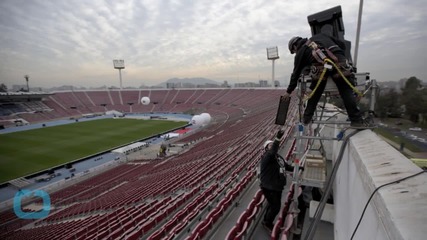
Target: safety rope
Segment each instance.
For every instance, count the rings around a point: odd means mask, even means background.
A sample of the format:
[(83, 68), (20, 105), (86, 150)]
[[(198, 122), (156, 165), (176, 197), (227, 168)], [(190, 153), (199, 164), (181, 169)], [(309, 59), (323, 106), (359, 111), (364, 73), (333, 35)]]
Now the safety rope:
[(358, 90), (358, 89), (353, 86), (350, 81), (346, 78), (342, 72), (338, 67), (333, 61), (329, 59), (325, 59), (325, 61), (331, 63), (333, 65), (340, 75), (345, 81), (359, 97), (363, 97), (363, 94), (359, 91)]
[(313, 96), (320, 84), (323, 79), (323, 78), (325, 74), (328, 69), (326, 68), (324, 68), (320, 76), (314, 89), (313, 90), (304, 100), (305, 101), (309, 99)]
[[(337, 71), (344, 80), (359, 97), (363, 97), (364, 95), (358, 89), (354, 87), (351, 83), (344, 75), (337, 65), (331, 60), (327, 58), (324, 59), (324, 64), (330, 63)], [(328, 70), (325, 66), (320, 76), (314, 89), (313, 90), (304, 100), (305, 101), (311, 98), (314, 94), (320, 85), (321, 81), (323, 80), (324, 76)]]

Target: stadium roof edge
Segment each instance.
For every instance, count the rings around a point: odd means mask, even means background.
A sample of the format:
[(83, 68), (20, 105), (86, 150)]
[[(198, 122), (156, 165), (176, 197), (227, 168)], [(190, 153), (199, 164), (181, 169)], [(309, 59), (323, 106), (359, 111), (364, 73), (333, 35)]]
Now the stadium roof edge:
[(40, 99), (54, 94), (50, 93), (42, 92), (0, 92), (0, 101), (8, 102), (13, 101), (27, 99)]

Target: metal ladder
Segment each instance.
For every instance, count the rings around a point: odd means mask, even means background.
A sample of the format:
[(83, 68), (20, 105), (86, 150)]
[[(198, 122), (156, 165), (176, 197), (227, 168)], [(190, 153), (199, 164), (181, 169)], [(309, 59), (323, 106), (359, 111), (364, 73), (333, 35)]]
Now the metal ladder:
[[(295, 135), (296, 141), (296, 148), (293, 155), (294, 169), (292, 182), (294, 183), (294, 193), (298, 193), (299, 188), (302, 186), (318, 187), (324, 189), (330, 189), (329, 192), (324, 191), (324, 196), (329, 196), (335, 176), (331, 180), (331, 176), (327, 171), (327, 166), (325, 154), (323, 147), (323, 141), (330, 141), (341, 140), (340, 138), (334, 137), (326, 137), (321, 135), (322, 130), (320, 126), (327, 124), (348, 124), (348, 122), (326, 121), (322, 121), (324, 117), (325, 106), (327, 101), (325, 100), (319, 114), (316, 112), (316, 118), (320, 120), (320, 121), (314, 121), (312, 125), (304, 126), (300, 121), (296, 123), (296, 131)], [(305, 93), (307, 83), (309, 79), (302, 77), (299, 81), (299, 90), (298, 92), (300, 101), (298, 105), (300, 114), (302, 114), (304, 108), (303, 97)], [(299, 211), (298, 206), (298, 194), (294, 194), (293, 199), (293, 203), (291, 206), (290, 211), (294, 213), (295, 218), (298, 218)], [(298, 229), (297, 221), (294, 221), (293, 232), (296, 233), (300, 233), (302, 229)], [(329, 85), (329, 89), (325, 89), (325, 94), (333, 90)], [(301, 172), (301, 165), (305, 169)], [(316, 124), (316, 128), (311, 128), (315, 124)], [(321, 208), (320, 216), (323, 211)], [(330, 175), (328, 180), (327, 178), (328, 174)], [(325, 204), (327, 199), (325, 198)]]
[[(320, 113), (315, 116), (319, 120), (312, 123), (317, 124), (315, 129), (304, 129), (309, 126), (304, 126), (301, 122), (301, 116), (300, 120), (296, 125), (297, 132), (296, 133), (296, 150), (294, 156), (294, 163), (295, 165), (293, 175), (294, 193), (298, 192), (300, 186), (307, 186), (323, 188), (323, 195), (308, 231), (305, 239), (312, 239), (317, 225), (323, 212), (327, 200), (332, 190), (333, 183), (338, 169), (341, 162), (343, 152), (349, 138), (357, 132), (356, 130), (344, 137), (344, 133), (339, 137), (326, 137), (321, 135), (322, 130), (320, 126), (324, 126), (328, 124), (346, 125), (350, 122), (336, 121), (324, 121), (325, 107), (327, 102), (330, 98), (332, 92), (339, 92), (332, 80), (328, 79), (324, 92), (326, 98), (321, 107)], [(330, 173), (327, 172), (327, 167), (325, 153), (323, 149), (323, 141), (337, 141), (344, 140), (337, 160), (333, 166)], [(298, 92), (300, 101), (299, 106), (300, 116), (303, 111), (303, 99), (306, 89), (307, 83), (312, 80), (308, 77), (303, 75), (299, 80), (299, 90)], [(375, 93), (377, 85), (374, 79), (365, 91), (365, 93), (372, 89), (370, 99), (370, 109), (373, 113), (375, 102)], [(298, 207), (298, 194), (294, 194), (293, 199), (293, 203), (290, 210), (298, 217), (299, 210)], [(300, 232), (294, 220), (294, 232)], [(300, 171), (300, 166), (304, 166), (304, 171)], [(312, 132), (315, 134), (306, 134)]]

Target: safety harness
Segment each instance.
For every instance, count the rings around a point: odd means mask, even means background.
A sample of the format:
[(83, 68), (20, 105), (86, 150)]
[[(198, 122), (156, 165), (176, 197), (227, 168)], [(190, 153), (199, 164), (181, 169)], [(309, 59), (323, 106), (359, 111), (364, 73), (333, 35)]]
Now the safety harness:
[[(315, 87), (308, 97), (304, 100), (308, 100), (312, 97), (319, 86), (325, 75), (328, 70), (332, 70), (334, 68), (338, 73), (341, 78), (345, 80), (345, 81), (359, 97), (363, 97), (363, 94), (359, 92), (347, 78), (340, 68), (341, 64), (339, 63), (338, 58), (329, 50), (339, 46), (335, 45), (328, 48), (321, 48), (313, 41), (309, 40), (304, 44), (312, 49), (312, 55), (318, 63), (323, 65), (323, 69)], [(346, 71), (347, 75), (351, 74), (351, 71)]]
[[(327, 57), (323, 52), (321, 48), (319, 48), (317, 44), (314, 41), (308, 40), (307, 41), (305, 44), (306, 45), (312, 49), (312, 55), (318, 62), (323, 64), (325, 60)], [(332, 59), (334, 62), (338, 62), (338, 58), (328, 49), (330, 48), (323, 48), (330, 59)], [(330, 47), (331, 49), (337, 47), (337, 45), (335, 45)]]

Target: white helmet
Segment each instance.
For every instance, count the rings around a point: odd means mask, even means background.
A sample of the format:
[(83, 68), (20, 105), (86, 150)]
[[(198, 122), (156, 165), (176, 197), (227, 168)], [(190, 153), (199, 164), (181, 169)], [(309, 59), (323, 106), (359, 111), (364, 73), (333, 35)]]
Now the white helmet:
[(263, 146), (266, 151), (267, 146), (271, 143), (273, 143), (273, 141), (272, 140), (268, 140), (264, 142), (266, 143), (263, 144)]

